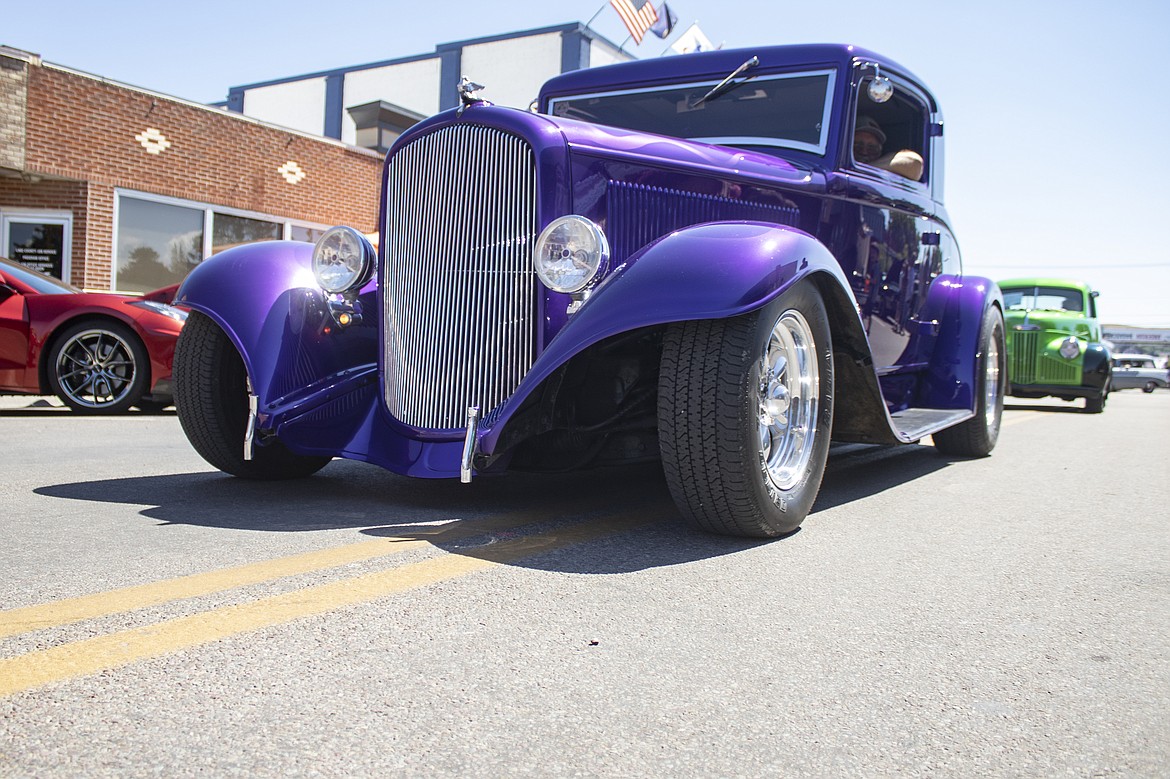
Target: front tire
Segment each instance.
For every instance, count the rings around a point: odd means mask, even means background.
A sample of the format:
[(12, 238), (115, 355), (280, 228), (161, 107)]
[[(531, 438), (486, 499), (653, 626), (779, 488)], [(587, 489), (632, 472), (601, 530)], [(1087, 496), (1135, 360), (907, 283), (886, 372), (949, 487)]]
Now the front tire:
[(659, 440), (665, 475), (674, 500), (690, 524), (708, 532), (751, 537), (774, 537), (793, 532), (809, 513), (820, 487), (828, 452), (833, 412), (834, 370), (828, 317), (823, 300), (812, 283), (806, 280), (791, 288), (760, 310), (731, 319), (688, 321), (672, 325), (665, 334), (659, 385)]
[(138, 401), (148, 388), (150, 381), (150, 360), (145, 346), (131, 329), (120, 323), (109, 321), (82, 321), (70, 326), (56, 339), (48, 357), (48, 377), (51, 390), (68, 406), (76, 412), (87, 414), (116, 414), (125, 412)]
[(1157, 384), (1153, 381), (1147, 381), (1143, 387), (1143, 392), (1148, 394), (1154, 392), (1157, 388)]
[(227, 335), (207, 315), (191, 311), (176, 345), (173, 369), (174, 401), (181, 426), (195, 450), (210, 464), (222, 471), (243, 478), (265, 480), (301, 478), (321, 470), (332, 458), (295, 455), (277, 441), (254, 447), (253, 459), (245, 460), (243, 450), (248, 414), (247, 376), (242, 359)]
[(933, 442), (938, 451), (948, 455), (971, 457), (986, 457), (995, 447), (1001, 425), (1007, 373), (1006, 368), (1006, 347), (1003, 315), (997, 307), (991, 306), (985, 314), (981, 326), (978, 359), (978, 378), (975, 389), (976, 399), (975, 416), (967, 421), (933, 434)]
[(1108, 382), (1103, 387), (1099, 396), (1086, 398), (1084, 411), (1087, 413), (1103, 413), (1107, 402), (1110, 389)]

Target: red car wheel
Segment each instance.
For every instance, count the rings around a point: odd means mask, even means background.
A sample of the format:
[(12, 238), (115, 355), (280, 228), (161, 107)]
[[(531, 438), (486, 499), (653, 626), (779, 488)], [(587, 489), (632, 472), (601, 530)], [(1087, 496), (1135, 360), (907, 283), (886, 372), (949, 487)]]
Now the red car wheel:
[(112, 414), (125, 412), (139, 400), (149, 385), (149, 356), (139, 338), (126, 326), (113, 322), (83, 321), (70, 326), (56, 339), (49, 355), (49, 381), (51, 389), (67, 406), (80, 413)]

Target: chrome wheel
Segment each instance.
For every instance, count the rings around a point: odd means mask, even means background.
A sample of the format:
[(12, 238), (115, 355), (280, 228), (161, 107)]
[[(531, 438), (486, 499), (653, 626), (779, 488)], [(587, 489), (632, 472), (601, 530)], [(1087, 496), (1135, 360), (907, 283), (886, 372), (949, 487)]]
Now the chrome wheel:
[(66, 339), (57, 351), (54, 367), (56, 384), (66, 403), (76, 408), (102, 410), (121, 403), (135, 390), (140, 367), (135, 358), (134, 349), (125, 338), (107, 329), (94, 327), (76, 332)]
[(810, 325), (800, 311), (788, 310), (783, 313), (773, 326), (759, 369), (758, 398), (758, 440), (761, 463), (769, 481), (778, 490), (789, 491), (805, 477), (815, 440), (820, 390), (820, 379), (815, 340)]

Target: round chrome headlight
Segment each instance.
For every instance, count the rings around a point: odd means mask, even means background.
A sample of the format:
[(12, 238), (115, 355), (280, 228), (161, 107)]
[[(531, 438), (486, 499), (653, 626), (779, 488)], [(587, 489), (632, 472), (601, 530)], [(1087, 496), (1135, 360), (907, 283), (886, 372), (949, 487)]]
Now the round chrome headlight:
[(555, 292), (569, 293), (579, 291), (593, 281), (609, 258), (609, 247), (607, 239), (598, 225), (586, 218), (578, 215), (569, 215), (554, 220), (541, 233), (535, 242), (534, 261), (535, 269), (542, 282)]
[(318, 283), (325, 292), (332, 294), (342, 293), (361, 286), (370, 278), (375, 260), (375, 250), (366, 238), (353, 228), (341, 226), (328, 229), (317, 242), (314, 248), (312, 260), (313, 271)]
[(1079, 356), (1081, 352), (1081, 345), (1079, 341), (1076, 337), (1067, 337), (1061, 344), (1059, 348), (1059, 352), (1061, 356), (1067, 359), (1073, 359)]

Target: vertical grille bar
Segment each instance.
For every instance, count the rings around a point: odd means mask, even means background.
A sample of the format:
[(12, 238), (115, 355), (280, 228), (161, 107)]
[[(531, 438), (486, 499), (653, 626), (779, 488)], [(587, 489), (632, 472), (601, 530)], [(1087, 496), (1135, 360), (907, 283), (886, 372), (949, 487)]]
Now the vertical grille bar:
[(433, 132), (401, 148), (389, 163), (386, 261), (382, 273), (386, 341), (384, 398), (390, 412), (404, 423), (427, 429), (462, 429), (468, 406), (477, 405), (485, 416), (514, 392), (535, 359), (536, 281), (530, 257), (536, 231), (535, 164), (531, 148), (521, 139), (496, 129), (460, 124)]

